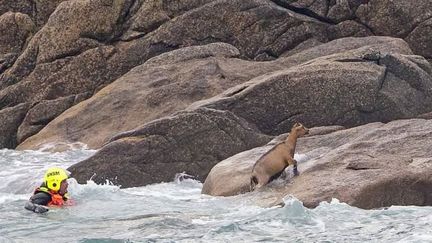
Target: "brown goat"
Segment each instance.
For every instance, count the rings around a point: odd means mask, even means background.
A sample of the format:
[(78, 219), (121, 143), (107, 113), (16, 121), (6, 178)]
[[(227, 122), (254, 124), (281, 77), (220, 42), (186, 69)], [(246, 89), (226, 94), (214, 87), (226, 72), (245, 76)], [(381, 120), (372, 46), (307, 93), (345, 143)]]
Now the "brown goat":
[(251, 177), (250, 181), (251, 185), (251, 191), (261, 187), (280, 176), (287, 166), (293, 165), (293, 171), (296, 176), (299, 174), (297, 168), (297, 162), (294, 158), (294, 154), (297, 140), (297, 138), (308, 134), (309, 130), (300, 123), (295, 123), (291, 130), (290, 134), (285, 141), (276, 145), (269, 151), (262, 156), (255, 164), (253, 168)]

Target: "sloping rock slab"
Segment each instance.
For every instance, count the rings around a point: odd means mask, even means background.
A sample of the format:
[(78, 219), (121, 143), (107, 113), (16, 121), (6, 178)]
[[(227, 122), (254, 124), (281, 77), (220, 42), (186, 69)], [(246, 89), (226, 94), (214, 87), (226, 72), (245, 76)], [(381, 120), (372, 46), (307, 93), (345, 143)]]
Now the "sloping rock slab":
[[(432, 150), (430, 150), (432, 138), (432, 120), (412, 119), (394, 121), (386, 124), (380, 123), (374, 123), (322, 135), (314, 135), (299, 139), (296, 152), (307, 158), (299, 164), (300, 176), (291, 178), (283, 183), (274, 183), (261, 190), (266, 191), (274, 191), (275, 195), (283, 195), (291, 194), (302, 201), (307, 207), (315, 207), (322, 201), (328, 201), (335, 198), (354, 206), (366, 209), (384, 207), (392, 205), (409, 205), (432, 206)], [(238, 154), (221, 162), (213, 168), (204, 184), (203, 192), (212, 195), (229, 195), (242, 192), (249, 186), (249, 175), (257, 158), (265, 152), (266, 146)]]
[(202, 106), (220, 110), (228, 110), (240, 117), (255, 125), (266, 134), (277, 135), (288, 131), (297, 120), (309, 127), (328, 125), (341, 125), (350, 127), (377, 121), (389, 121), (402, 118), (411, 118), (431, 110), (432, 104), (432, 78), (430, 74), (431, 66), (425, 59), (420, 56), (382, 53), (366, 48), (360, 48), (354, 50), (323, 57), (283, 70), (258, 77), (248, 82), (232, 88), (221, 95), (195, 103), (188, 108), (193, 109)]

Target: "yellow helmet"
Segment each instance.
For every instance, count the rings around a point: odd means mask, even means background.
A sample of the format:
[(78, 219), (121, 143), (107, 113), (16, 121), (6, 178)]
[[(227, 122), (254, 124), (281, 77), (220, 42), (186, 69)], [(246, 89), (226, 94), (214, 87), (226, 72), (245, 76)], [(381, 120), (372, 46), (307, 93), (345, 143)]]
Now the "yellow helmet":
[(45, 172), (44, 180), (48, 189), (52, 190), (57, 192), (60, 188), (61, 182), (66, 179), (68, 179), (68, 175), (66, 171), (63, 169), (58, 167), (55, 167), (48, 169), (46, 173)]

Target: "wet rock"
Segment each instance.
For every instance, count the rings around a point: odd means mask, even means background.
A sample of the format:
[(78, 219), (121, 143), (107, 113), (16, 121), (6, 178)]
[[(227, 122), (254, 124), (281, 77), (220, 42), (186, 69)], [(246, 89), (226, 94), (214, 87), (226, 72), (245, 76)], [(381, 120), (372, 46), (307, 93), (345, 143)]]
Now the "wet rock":
[[(314, 135), (302, 138), (298, 141), (296, 153), (307, 156), (299, 165), (300, 176), (290, 178), (283, 183), (272, 183), (262, 191), (267, 193), (272, 192), (275, 196), (291, 194), (302, 201), (307, 207), (315, 207), (322, 201), (329, 201), (333, 198), (337, 198), (344, 202), (357, 207), (369, 209), (397, 205), (411, 205), (428, 206), (432, 205), (431, 189), (432, 181), (432, 168), (431, 164), (432, 154), (429, 148), (432, 133), (430, 120), (417, 119), (393, 121), (387, 124), (379, 123), (373, 123), (353, 128), (322, 135)], [(264, 152), (273, 146), (266, 146), (246, 151), (229, 158), (216, 165), (209, 174), (203, 187), (203, 193), (214, 195), (231, 195), (247, 192), (251, 170), (254, 163)]]
[[(276, 145), (284, 141), (289, 134), (287, 133), (276, 137), (264, 146), (255, 148), (250, 150), (239, 153), (220, 162), (213, 167), (207, 177), (203, 185), (202, 193), (217, 196), (231, 196), (248, 192), (250, 192), (250, 179), (253, 166), (258, 159)], [(324, 135), (332, 133), (340, 130), (344, 130), (344, 127), (340, 126), (330, 126), (326, 127), (315, 127), (311, 128), (308, 137)], [(230, 176), (229, 182), (227, 183), (222, 182), (221, 180), (225, 180), (225, 176)], [(297, 158), (300, 163), (302, 161)], [(277, 192), (274, 196), (278, 196)], [(286, 196), (281, 194), (281, 197)]]
[(171, 181), (177, 173), (183, 171), (188, 174), (196, 177), (200, 180), (204, 179), (212, 166), (222, 159), (244, 150), (264, 144), (269, 141), (269, 137), (260, 133), (243, 120), (228, 112), (205, 109), (199, 109), (192, 112), (181, 112), (173, 116), (153, 121), (140, 128), (119, 135), (113, 138), (112, 141), (90, 158), (72, 166), (68, 170), (72, 172), (72, 176), (79, 182), (84, 182), (91, 178), (98, 183), (105, 182), (107, 179), (123, 187), (139, 186), (158, 182)]

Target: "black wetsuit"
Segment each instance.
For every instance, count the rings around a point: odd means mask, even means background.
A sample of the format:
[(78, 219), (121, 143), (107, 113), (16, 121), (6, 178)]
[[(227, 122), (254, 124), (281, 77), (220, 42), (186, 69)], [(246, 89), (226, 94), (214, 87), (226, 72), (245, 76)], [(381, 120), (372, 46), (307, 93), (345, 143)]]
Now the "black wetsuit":
[(51, 200), (51, 196), (50, 194), (45, 192), (40, 191), (38, 192), (37, 192), (29, 199), (31, 203), (41, 205), (47, 206), (48, 204)]
[[(48, 211), (48, 208), (44, 207), (45, 205), (46, 207), (51, 200), (52, 199), (50, 194), (46, 192), (37, 190), (36, 191), (25, 205), (25, 209), (38, 213), (43, 213)], [(42, 184), (41, 187), (42, 187), (46, 184)]]

